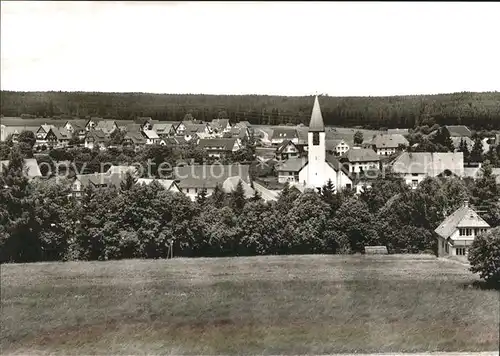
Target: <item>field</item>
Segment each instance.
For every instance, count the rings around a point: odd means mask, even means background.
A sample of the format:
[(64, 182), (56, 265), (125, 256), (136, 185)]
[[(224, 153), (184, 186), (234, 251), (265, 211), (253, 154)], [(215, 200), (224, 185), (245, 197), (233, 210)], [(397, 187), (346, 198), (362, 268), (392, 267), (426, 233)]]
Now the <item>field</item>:
[(280, 354), (356, 352), (498, 351), (499, 292), (470, 287), (476, 279), (462, 264), (438, 260), (431, 256), (391, 256), (284, 256), (239, 258), (151, 260), (130, 260), (106, 262), (80, 262), (1, 265), (2, 308), (0, 345), (2, 354), (160, 354)]

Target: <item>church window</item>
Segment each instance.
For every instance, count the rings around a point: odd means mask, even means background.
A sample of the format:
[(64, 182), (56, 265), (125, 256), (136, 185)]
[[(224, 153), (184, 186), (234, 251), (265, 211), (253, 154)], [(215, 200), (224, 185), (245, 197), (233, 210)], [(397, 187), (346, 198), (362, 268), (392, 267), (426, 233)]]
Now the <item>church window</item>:
[(314, 146), (318, 146), (319, 144), (319, 132), (313, 132), (313, 144)]

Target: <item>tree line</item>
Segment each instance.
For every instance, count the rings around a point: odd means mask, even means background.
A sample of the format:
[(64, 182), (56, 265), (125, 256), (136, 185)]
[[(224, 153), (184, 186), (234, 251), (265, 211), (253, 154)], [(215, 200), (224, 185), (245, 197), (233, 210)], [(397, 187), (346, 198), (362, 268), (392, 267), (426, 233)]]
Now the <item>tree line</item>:
[[(308, 124), (313, 100), (312, 96), (298, 97), (252, 95), (157, 94), (139, 93), (60, 92), (23, 92), (1, 91), (1, 115), (8, 116), (32, 115), (44, 117), (69, 116), (85, 117), (92, 116), (120, 119), (131, 119), (141, 116), (148, 116), (158, 120), (178, 121), (184, 118), (186, 114), (191, 114), (195, 119), (209, 121), (215, 118), (226, 118), (234, 122), (246, 120), (253, 124)], [(352, 127), (357, 126), (376, 129), (391, 128), (412, 128), (426, 124), (453, 125), (457, 124), (466, 125), (477, 130), (487, 130), (500, 129), (500, 92), (462, 92), (449, 94), (376, 97), (339, 97), (321, 96), (320, 101), (325, 124)]]
[(318, 192), (310, 190), (302, 193), (286, 185), (276, 202), (264, 202), (257, 192), (251, 197), (246, 197), (241, 183), (230, 193), (225, 193), (219, 185), (210, 197), (201, 189), (193, 203), (185, 194), (166, 191), (160, 184), (138, 185), (135, 177), (129, 174), (119, 187), (96, 190), (90, 186), (86, 187), (81, 198), (77, 200), (71, 195), (71, 181), (43, 180), (29, 181), (23, 173), (23, 155), (19, 148), (11, 149), (9, 165), (0, 175), (0, 262), (64, 261), (69, 260), (103, 260), (129, 258), (166, 258), (172, 245), (175, 256), (238, 256), (279, 254), (350, 253), (363, 252), (365, 245), (386, 245), (390, 252), (403, 253), (435, 252), (437, 245), (434, 229), (467, 199), (480, 208), (485, 219), (495, 227), (500, 221), (499, 190), (489, 164), (484, 164), (482, 177), (475, 181), (452, 178), (427, 178), (414, 190), (410, 189), (400, 177), (391, 175), (375, 180), (370, 188), (357, 197), (352, 190), (344, 190), (335, 195), (335, 186), (330, 181)]

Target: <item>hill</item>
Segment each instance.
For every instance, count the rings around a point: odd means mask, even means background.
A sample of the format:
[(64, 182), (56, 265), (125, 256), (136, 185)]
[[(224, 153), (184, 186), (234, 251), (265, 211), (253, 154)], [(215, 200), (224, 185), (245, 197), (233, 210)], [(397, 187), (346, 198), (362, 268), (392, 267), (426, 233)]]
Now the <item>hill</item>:
[(419, 255), (355, 256), (326, 255), (306, 256), (293, 255), (240, 258), (213, 258), (154, 260), (129, 260), (102, 262), (84, 262), (17, 264), (2, 264), (1, 273), (2, 286), (0, 347), (3, 353), (30, 354), (38, 353), (81, 354), (325, 354), (348, 352), (494, 351), (498, 349), (498, 291), (465, 288), (477, 279), (463, 265), (439, 260), (432, 256)]
[[(139, 93), (58, 92), (23, 92), (1, 91), (1, 114), (5, 116), (19, 116), (23, 114), (51, 117), (59, 115), (96, 116), (124, 119), (133, 118), (137, 116), (149, 116), (159, 120), (180, 120), (188, 113), (201, 120), (211, 120), (217, 117), (228, 118), (233, 121), (246, 120), (254, 124), (267, 124), (271, 125), (308, 123), (313, 101), (312, 97), (297, 97), (250, 95), (157, 94)], [(500, 129), (500, 92), (463, 92), (449, 94), (379, 97), (334, 97), (324, 96), (320, 98), (325, 125), (346, 126), (346, 127), (361, 126), (365, 128), (409, 128), (426, 124), (431, 126), (435, 123), (442, 125), (463, 124), (475, 129)]]

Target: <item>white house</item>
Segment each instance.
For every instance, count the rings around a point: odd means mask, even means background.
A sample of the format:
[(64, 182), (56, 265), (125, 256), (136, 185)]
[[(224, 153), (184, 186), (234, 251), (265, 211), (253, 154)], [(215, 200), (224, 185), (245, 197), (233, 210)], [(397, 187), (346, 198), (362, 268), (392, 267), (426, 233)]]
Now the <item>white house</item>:
[(387, 156), (391, 155), (404, 148), (405, 147), (409, 146), (409, 142), (403, 135), (399, 134), (380, 134), (375, 136), (364, 144), (371, 146), (378, 155)]
[(326, 141), (327, 148), (331, 151), (332, 151), (338, 155), (343, 155), (351, 148), (352, 144), (348, 143), (345, 139), (332, 139)]
[(435, 231), (438, 235), (438, 256), (468, 256), (468, 250), (475, 237), (487, 231), (491, 226), (485, 221), (469, 206), (468, 201), (465, 201), (463, 206), (458, 209), (452, 214), (447, 217), (438, 227)]
[(209, 157), (213, 157), (218, 158), (223, 157), (223, 156), (232, 152), (236, 152), (241, 149), (238, 139), (234, 138), (215, 138), (211, 139), (200, 139), (197, 146), (207, 151)]
[(341, 157), (341, 162), (347, 162), (349, 172), (356, 173), (367, 171), (378, 170), (380, 167), (380, 157), (373, 149), (369, 148), (352, 147)]
[(408, 185), (415, 189), (421, 181), (428, 177), (447, 176), (452, 174), (460, 177), (464, 176), (463, 152), (445, 152), (447, 153), (437, 152), (433, 153), (427, 152), (403, 152), (399, 157), (395, 159), (391, 165), (394, 173), (401, 174)]
[(300, 151), (296, 144), (289, 140), (285, 140), (281, 145), (277, 147), (276, 152), (276, 157), (278, 157), (282, 159), (295, 158), (299, 157)]
[(325, 129), (318, 99), (316, 96), (313, 107), (308, 133), (308, 158), (292, 158), (277, 166), (278, 178), (281, 182), (287, 181), (292, 182), (297, 182), (307, 188), (320, 189), (329, 179), (333, 182), (336, 190), (340, 188), (352, 187), (352, 181), (349, 176), (349, 173), (333, 155), (326, 155), (325, 138)]
[(148, 145), (159, 144), (160, 142), (160, 138), (158, 134), (153, 130), (149, 130), (147, 129), (142, 131), (146, 139), (146, 144)]

